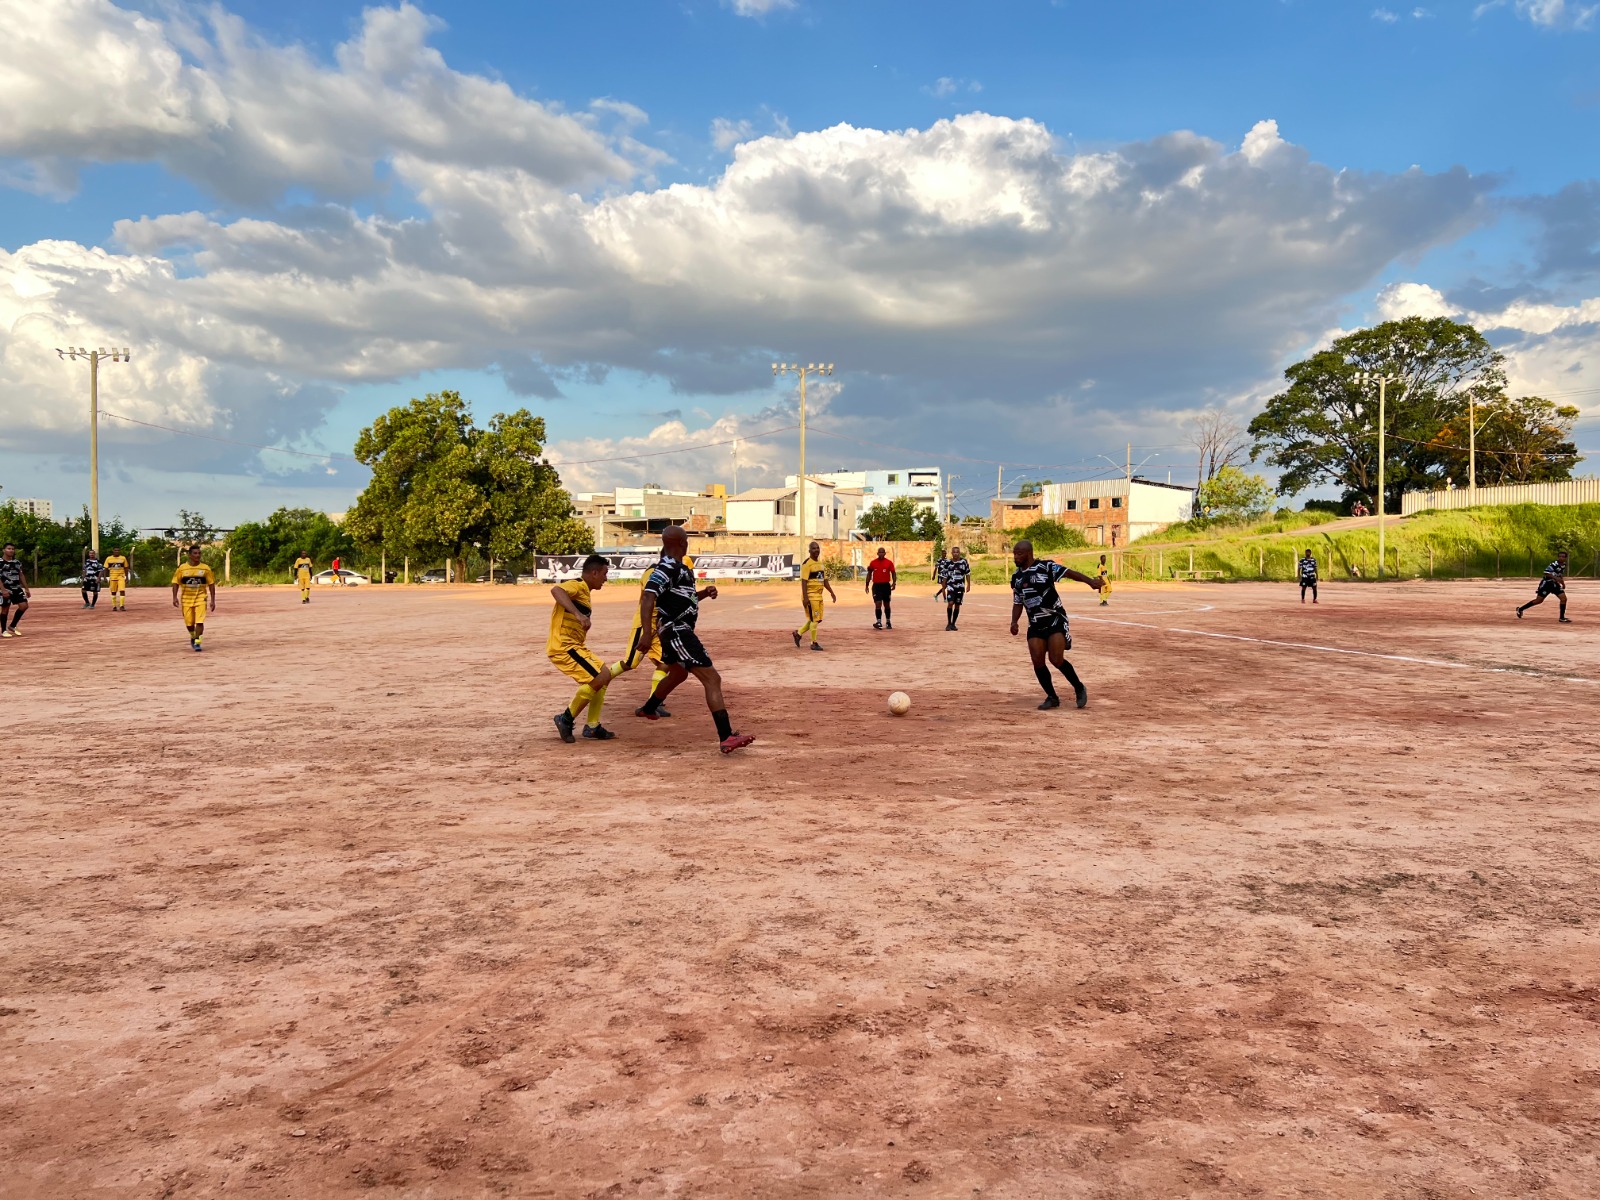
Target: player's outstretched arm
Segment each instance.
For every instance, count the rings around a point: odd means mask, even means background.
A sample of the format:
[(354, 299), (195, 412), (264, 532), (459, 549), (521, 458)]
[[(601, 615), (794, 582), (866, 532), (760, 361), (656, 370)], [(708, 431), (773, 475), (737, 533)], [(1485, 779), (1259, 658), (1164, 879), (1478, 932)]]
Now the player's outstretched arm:
[(1089, 576), (1074, 569), (1068, 567), (1064, 572), (1063, 577), (1082, 583), (1098, 591), (1100, 590), (1103, 582), (1101, 578)]

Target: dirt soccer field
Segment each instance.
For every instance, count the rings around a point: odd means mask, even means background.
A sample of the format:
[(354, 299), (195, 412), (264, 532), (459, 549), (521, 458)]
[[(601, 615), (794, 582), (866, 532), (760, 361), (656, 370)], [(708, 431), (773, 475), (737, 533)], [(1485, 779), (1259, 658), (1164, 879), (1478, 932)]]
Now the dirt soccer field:
[[(726, 759), (692, 682), (657, 725), (633, 719), (649, 677), (625, 677), (606, 710), (618, 742), (560, 744), (549, 721), (572, 689), (544, 660), (546, 587), (321, 590), (305, 608), (291, 590), (227, 590), (195, 656), (163, 591), (135, 591), (127, 616), (46, 593), (0, 652), (7, 676), (6, 786), (0, 794), (0, 1196), (19, 1197), (269, 1196), (1594, 1197), (1600, 1174), (1600, 593), (1578, 581), (1567, 627), (1549, 603), (1516, 621), (1531, 583), (1328, 585), (1313, 609), (1288, 585), (1120, 587), (1104, 610), (1086, 588), (1067, 593), (1089, 708), (1035, 712), (1039, 695), (1001, 589), (979, 589), (955, 635), (925, 585), (898, 593), (895, 631), (876, 633), (857, 589), (829, 611), (822, 654), (794, 650), (795, 588), (732, 588), (703, 608), (702, 637), (724, 671), (734, 725), (760, 740)], [(622, 650), (636, 587), (603, 592), (590, 641), (612, 659)], [(891, 689), (913, 695), (909, 717), (885, 713)]]

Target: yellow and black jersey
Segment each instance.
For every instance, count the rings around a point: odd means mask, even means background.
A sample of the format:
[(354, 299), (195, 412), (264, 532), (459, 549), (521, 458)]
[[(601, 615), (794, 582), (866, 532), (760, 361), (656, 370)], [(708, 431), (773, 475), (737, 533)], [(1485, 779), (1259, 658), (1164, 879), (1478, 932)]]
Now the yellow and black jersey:
[(802, 564), (800, 570), (800, 577), (805, 586), (805, 593), (809, 598), (818, 599), (822, 598), (824, 591), (824, 583), (826, 578), (824, 565), (818, 560), (807, 558)]
[(129, 561), (125, 555), (111, 555), (104, 560), (103, 566), (110, 580), (120, 580), (126, 577), (129, 566)]
[[(587, 632), (581, 622), (559, 603), (554, 603), (546, 653), (553, 658), (572, 648), (584, 646)], [(579, 612), (587, 616), (591, 611), (591, 592), (588, 584), (581, 579), (560, 582), (557, 586), (566, 592)]]
[(214, 574), (211, 568), (206, 564), (192, 565), (185, 562), (175, 571), (172, 582), (180, 588), (180, 595), (184, 604), (189, 605), (204, 602), (207, 596), (208, 587), (214, 586)]
[(294, 561), (293, 570), (297, 578), (305, 579), (309, 579), (311, 575), (313, 564), (311, 559), (302, 555)]

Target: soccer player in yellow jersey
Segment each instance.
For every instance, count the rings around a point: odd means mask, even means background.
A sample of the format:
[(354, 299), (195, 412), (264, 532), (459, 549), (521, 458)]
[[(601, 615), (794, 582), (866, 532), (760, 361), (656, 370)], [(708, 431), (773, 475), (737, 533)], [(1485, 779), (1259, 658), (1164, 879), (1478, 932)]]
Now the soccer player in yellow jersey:
[(1103, 553), (1099, 558), (1099, 566), (1097, 578), (1100, 590), (1100, 605), (1106, 607), (1109, 603), (1109, 597), (1112, 587), (1108, 572), (1107, 556)]
[(574, 728), (578, 712), (587, 706), (588, 713), (582, 736), (592, 740), (610, 740), (617, 736), (600, 724), (606, 686), (625, 670), (620, 662), (608, 667), (585, 646), (586, 635), (591, 625), (591, 593), (604, 587), (609, 569), (608, 559), (591, 553), (584, 561), (580, 578), (557, 584), (550, 591), (555, 602), (547, 645), (547, 655), (552, 663), (580, 685), (571, 705), (552, 719), (562, 740), (569, 744), (575, 741)]
[(792, 633), (796, 648), (801, 647), (803, 635), (810, 633), (812, 650), (819, 651), (823, 649), (817, 640), (824, 613), (824, 592), (837, 603), (837, 598), (825, 574), (825, 569), (820, 561), (820, 544), (814, 540), (809, 546), (809, 557), (801, 564), (800, 577), (803, 609), (808, 621)]
[(295, 579), (300, 591), (303, 604), (309, 603), (312, 581), (313, 561), (302, 551), (297, 554), (292, 568)]
[(112, 601), (112, 611), (125, 611), (126, 586), (129, 569), (129, 561), (120, 548), (114, 546), (102, 565), (106, 573), (108, 585)]
[[(662, 665), (662, 652), (659, 632), (653, 628), (648, 638), (643, 633), (640, 609), (635, 607), (634, 615), (628, 650), (620, 664), (624, 671), (631, 671), (639, 667), (647, 657), (656, 668), (652, 676), (650, 691), (652, 695), (656, 688), (667, 675), (667, 671)], [(692, 556), (685, 555), (683, 565), (692, 571), (695, 564)], [(656, 715), (663, 718), (671, 718), (671, 713), (663, 708), (657, 708)]]
[(172, 604), (181, 609), (185, 625), (189, 631), (193, 651), (200, 652), (206, 613), (215, 610), (215, 580), (211, 568), (201, 562), (201, 549), (197, 544), (188, 548), (186, 562), (175, 571), (172, 582)]

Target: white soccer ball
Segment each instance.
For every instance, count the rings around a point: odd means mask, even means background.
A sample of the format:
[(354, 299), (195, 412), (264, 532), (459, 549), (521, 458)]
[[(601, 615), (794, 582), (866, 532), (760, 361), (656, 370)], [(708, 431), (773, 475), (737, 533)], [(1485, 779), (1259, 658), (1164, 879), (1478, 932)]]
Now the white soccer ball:
[(893, 715), (902, 716), (908, 712), (911, 706), (911, 699), (905, 692), (895, 691), (888, 698), (888, 709)]

